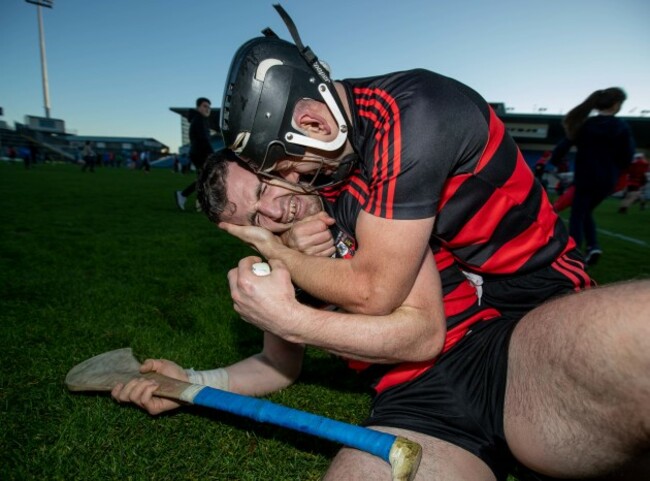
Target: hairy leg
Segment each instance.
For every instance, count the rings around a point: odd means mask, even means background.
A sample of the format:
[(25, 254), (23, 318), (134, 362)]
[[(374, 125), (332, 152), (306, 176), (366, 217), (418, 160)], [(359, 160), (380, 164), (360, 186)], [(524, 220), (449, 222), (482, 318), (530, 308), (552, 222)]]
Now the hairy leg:
[[(381, 427), (372, 427), (378, 430), (402, 436), (419, 443), (423, 449), (422, 460), (415, 479), (417, 481), (495, 481), (495, 476), (485, 463), (472, 454), (452, 444), (418, 433), (401, 429)], [(357, 450), (349, 448), (343, 448), (336, 456), (324, 478), (324, 481), (379, 481), (383, 480), (390, 481), (391, 477), (390, 465), (376, 456)]]
[(525, 465), (543, 474), (560, 477), (586, 477), (602, 475), (636, 459), (647, 459), (650, 451), (650, 281), (637, 281), (593, 289), (549, 302), (526, 315), (514, 330), (510, 346), (504, 420), (506, 439), (515, 457)]

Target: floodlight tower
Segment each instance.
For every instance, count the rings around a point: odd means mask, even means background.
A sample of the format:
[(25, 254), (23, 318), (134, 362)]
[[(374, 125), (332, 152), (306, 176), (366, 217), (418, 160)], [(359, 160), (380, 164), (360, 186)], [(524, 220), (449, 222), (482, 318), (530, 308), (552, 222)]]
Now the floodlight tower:
[(41, 7), (53, 8), (53, 0), (25, 0), (26, 2), (37, 6), (39, 31), (41, 66), (45, 114), (46, 118), (50, 118), (50, 107), (49, 92), (45, 46), (45, 41), (43, 28), (42, 13)]

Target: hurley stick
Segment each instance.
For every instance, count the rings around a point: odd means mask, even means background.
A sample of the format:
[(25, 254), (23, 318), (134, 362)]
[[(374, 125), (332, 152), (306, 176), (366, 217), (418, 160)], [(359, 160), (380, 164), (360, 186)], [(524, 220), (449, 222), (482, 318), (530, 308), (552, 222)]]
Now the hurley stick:
[(405, 438), (334, 420), (328, 418), (283, 406), (265, 400), (224, 391), (201, 385), (184, 382), (155, 373), (140, 374), (139, 369), (140, 364), (133, 355), (131, 348), (123, 348), (98, 355), (77, 365), (70, 370), (65, 379), (66, 386), (72, 391), (110, 391), (115, 385), (142, 377), (154, 380), (160, 385), (154, 393), (157, 396), (219, 410), (313, 435), (373, 454), (388, 462), (391, 466), (393, 481), (409, 481), (413, 480), (421, 459), (421, 446)]

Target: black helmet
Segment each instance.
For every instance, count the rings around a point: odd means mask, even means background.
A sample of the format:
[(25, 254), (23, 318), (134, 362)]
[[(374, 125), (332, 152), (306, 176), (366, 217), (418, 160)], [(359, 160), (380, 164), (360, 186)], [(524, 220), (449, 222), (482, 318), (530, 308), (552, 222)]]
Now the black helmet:
[[(252, 39), (243, 44), (235, 54), (231, 63), (225, 87), (221, 115), (221, 128), (225, 143), (257, 172), (267, 172), (273, 169), (276, 163), (289, 155), (304, 156), (306, 146), (327, 151), (335, 151), (344, 144), (347, 137), (348, 127), (345, 116), (327, 69), (313, 54), (309, 48), (303, 48), (281, 39), (268, 29), (265, 36)], [(322, 100), (327, 104), (339, 126), (339, 134), (332, 142), (324, 142), (310, 138), (292, 126), (292, 113), (297, 102), (305, 98)]]

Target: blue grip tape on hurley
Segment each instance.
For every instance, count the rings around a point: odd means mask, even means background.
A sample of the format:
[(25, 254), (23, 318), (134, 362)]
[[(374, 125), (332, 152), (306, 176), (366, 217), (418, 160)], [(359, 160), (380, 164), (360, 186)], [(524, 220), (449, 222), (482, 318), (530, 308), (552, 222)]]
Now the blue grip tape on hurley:
[(273, 403), (273, 402), (207, 387), (198, 392), (192, 401), (196, 405), (213, 408), (249, 418), (258, 421), (272, 424), (320, 437), (373, 454), (388, 462), (391, 448), (397, 437), (393, 435), (346, 423)]

